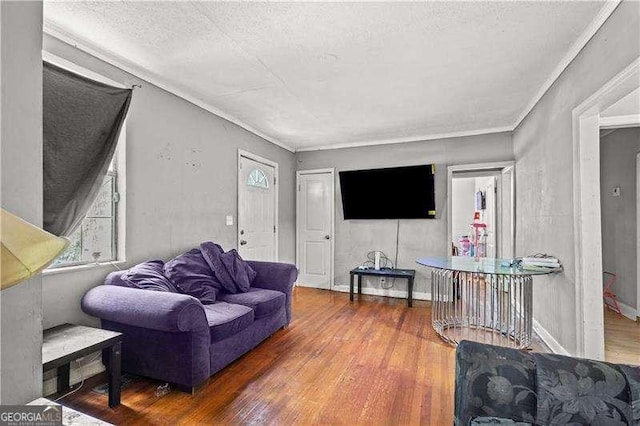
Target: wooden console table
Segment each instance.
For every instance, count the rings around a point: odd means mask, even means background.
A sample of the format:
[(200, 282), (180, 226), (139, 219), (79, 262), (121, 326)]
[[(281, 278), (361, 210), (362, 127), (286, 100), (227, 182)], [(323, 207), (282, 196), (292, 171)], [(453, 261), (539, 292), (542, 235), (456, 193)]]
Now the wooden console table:
[(373, 276), (389, 278), (404, 278), (408, 280), (407, 293), (407, 303), (408, 307), (412, 307), (413, 288), (415, 276), (415, 270), (411, 269), (400, 269), (382, 268), (378, 270), (371, 268), (362, 268), (358, 267), (350, 271), (350, 300), (353, 301), (354, 291), (354, 277), (358, 278), (357, 284), (358, 290), (358, 294), (362, 294), (361, 280), (362, 282), (362, 276)]
[(100, 350), (106, 355), (109, 393), (109, 407), (114, 407), (120, 404), (121, 364), (121, 346), (123, 338), (122, 333), (78, 325), (65, 324), (44, 330), (42, 352), (43, 372), (57, 367), (57, 382), (58, 392), (63, 393), (70, 389), (69, 379), (70, 371), (70, 362), (74, 360)]

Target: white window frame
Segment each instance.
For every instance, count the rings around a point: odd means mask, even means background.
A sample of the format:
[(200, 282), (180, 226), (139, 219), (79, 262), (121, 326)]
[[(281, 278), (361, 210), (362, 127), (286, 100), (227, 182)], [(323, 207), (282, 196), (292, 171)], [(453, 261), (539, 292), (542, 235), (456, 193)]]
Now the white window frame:
[[(77, 262), (56, 266), (51, 266), (42, 272), (45, 275), (84, 269), (96, 266), (126, 262), (126, 149), (127, 119), (124, 119), (114, 155), (114, 170), (107, 173), (115, 173), (115, 192), (118, 199), (115, 204), (114, 221), (113, 219), (114, 233), (112, 244), (115, 257), (110, 260), (94, 262), (95, 261)], [(45, 51), (42, 51), (43, 60), (72, 72), (115, 87), (128, 88), (125, 84), (120, 83)]]

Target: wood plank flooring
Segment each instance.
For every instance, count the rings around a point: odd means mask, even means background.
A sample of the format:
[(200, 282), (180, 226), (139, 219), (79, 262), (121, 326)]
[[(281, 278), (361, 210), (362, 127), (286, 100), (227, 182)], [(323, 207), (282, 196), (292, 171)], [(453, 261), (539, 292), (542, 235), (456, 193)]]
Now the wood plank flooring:
[(605, 333), (605, 359), (607, 362), (640, 365), (640, 322), (638, 322), (617, 314), (608, 309), (605, 309), (604, 319)]
[(294, 290), (293, 309), (295, 318), (289, 327), (276, 333), (258, 347), (214, 376), (193, 396), (174, 390), (163, 396), (154, 395), (159, 382), (143, 379), (123, 388), (122, 405), (114, 409), (107, 408), (106, 396), (92, 392), (91, 388), (105, 379), (99, 376), (88, 381), (81, 390), (61, 400), (63, 404), (115, 424), (368, 424), (407, 424), (450, 425), (453, 421), (455, 349), (439, 339), (431, 327), (429, 302), (414, 301), (414, 308), (406, 308), (406, 300), (363, 295), (351, 304), (349, 294), (299, 287)]

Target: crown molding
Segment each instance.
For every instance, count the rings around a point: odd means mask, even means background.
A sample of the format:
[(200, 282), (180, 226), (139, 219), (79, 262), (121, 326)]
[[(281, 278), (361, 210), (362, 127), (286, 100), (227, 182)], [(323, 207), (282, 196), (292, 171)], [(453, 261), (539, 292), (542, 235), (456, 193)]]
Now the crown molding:
[(290, 152), (295, 152), (294, 148), (275, 139), (261, 132), (237, 118), (187, 93), (161, 78), (146, 71), (142, 68), (130, 63), (123, 58), (119, 58), (114, 55), (84, 41), (81, 41), (68, 32), (45, 20), (43, 26), (43, 32), (48, 35), (80, 50), (130, 74), (179, 97), (215, 115), (236, 125), (253, 134)]
[(91, 55), (124, 71), (136, 77), (148, 82), (238, 126), (263, 139), (291, 152), (301, 152), (371, 146), (425, 141), (514, 131), (532, 110), (559, 77), (606, 21), (622, 0), (607, 0), (596, 16), (548, 77), (511, 126), (506, 126), (466, 131), (422, 135), (403, 138), (384, 139), (371, 141), (316, 145), (308, 147), (301, 147), (296, 149), (269, 136), (229, 114), (187, 93), (161, 78), (127, 61), (88, 43), (79, 40), (71, 34), (51, 23), (45, 20), (42, 32)]
[(621, 2), (621, 0), (607, 0), (594, 19), (572, 46), (533, 97), (526, 106), (512, 126), (514, 131), (538, 103), (544, 95), (581, 51), (589, 41), (598, 31)]
[(435, 134), (431, 134), (401, 138), (387, 139), (357, 142), (352, 142), (333, 144), (319, 145), (307, 147), (296, 148), (296, 152), (316, 151), (321, 150), (339, 149), (379, 145), (383, 145), (405, 143), (420, 142), (432, 140), (452, 138), (472, 136), (497, 133), (510, 132), (514, 130), (510, 125), (504, 127), (500, 127), (454, 132)]

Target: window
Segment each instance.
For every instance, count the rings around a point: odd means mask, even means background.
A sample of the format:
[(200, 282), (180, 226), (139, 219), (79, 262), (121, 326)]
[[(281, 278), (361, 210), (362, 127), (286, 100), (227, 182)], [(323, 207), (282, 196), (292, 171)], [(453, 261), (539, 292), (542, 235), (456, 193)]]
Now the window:
[[(105, 262), (125, 260), (125, 238), (126, 180), (125, 163), (127, 119), (123, 123), (112, 162), (94, 203), (78, 228), (70, 238), (70, 246), (49, 266), (49, 270), (55, 269), (62, 270), (66, 267)], [(65, 69), (111, 86), (124, 88), (124, 85), (43, 50), (43, 59)]]
[(54, 261), (50, 268), (81, 265), (91, 263), (113, 261), (118, 259), (117, 234), (117, 217), (119, 197), (117, 190), (117, 184), (118, 178), (116, 168), (115, 154), (96, 199), (78, 228), (70, 237), (70, 243), (66, 250)]
[(247, 185), (265, 189), (268, 189), (268, 180), (264, 172), (260, 169), (256, 168), (256, 169), (252, 170), (248, 177)]

